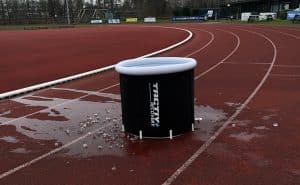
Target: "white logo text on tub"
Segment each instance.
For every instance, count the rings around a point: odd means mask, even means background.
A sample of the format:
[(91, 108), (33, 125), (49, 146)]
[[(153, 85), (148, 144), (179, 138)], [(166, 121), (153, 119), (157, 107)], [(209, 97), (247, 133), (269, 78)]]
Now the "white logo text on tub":
[(159, 108), (159, 87), (157, 82), (153, 83), (149, 83), (150, 102), (150, 110), (151, 126), (154, 127), (159, 127), (160, 125)]

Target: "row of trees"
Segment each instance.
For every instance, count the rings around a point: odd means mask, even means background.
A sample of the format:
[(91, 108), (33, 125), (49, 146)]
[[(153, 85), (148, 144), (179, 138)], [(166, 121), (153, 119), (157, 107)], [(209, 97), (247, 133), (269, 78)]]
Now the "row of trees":
[[(0, 24), (10, 24), (27, 23), (31, 24), (36, 23), (67, 23), (68, 19), (73, 23), (79, 22), (83, 20), (87, 21), (94, 16), (102, 18), (109, 12), (117, 18), (122, 18), (128, 16), (134, 16), (143, 17), (147, 16), (166, 17), (173, 15), (181, 15), (190, 14), (190, 8), (195, 7), (208, 6), (207, 2), (219, 1), (217, 0), (144, 0), (0, 0)], [(85, 15), (88, 19), (83, 19)]]

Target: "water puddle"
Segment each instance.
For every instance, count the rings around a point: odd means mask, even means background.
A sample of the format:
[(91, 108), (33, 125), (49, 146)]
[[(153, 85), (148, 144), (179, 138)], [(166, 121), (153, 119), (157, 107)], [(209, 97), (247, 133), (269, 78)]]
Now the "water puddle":
[(31, 152), (30, 150), (26, 150), (25, 148), (17, 148), (9, 151), (12, 153), (25, 154), (27, 154)]
[(232, 134), (229, 136), (238, 140), (248, 142), (255, 138), (263, 137), (264, 136), (256, 133), (240, 132), (242, 133)]
[(197, 105), (194, 107), (195, 111), (195, 117), (198, 118), (202, 118), (202, 120), (198, 121), (195, 122), (196, 129), (195, 136), (197, 138), (203, 141), (205, 141), (211, 137), (217, 128), (219, 128), (227, 118), (227, 114), (222, 110), (220, 109), (216, 109), (210, 106), (207, 106)]

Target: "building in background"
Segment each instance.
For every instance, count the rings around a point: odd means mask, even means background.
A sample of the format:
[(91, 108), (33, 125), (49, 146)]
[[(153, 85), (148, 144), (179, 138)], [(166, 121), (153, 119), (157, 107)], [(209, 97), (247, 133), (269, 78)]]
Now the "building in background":
[(291, 9), (295, 9), (299, 7), (300, 5), (300, 0), (222, 0), (221, 2), (222, 16), (226, 16), (224, 15), (230, 16), (239, 17), (242, 11), (243, 12), (251, 12), (255, 13), (266, 12), (276, 12), (279, 16), (280, 12), (282, 12)]

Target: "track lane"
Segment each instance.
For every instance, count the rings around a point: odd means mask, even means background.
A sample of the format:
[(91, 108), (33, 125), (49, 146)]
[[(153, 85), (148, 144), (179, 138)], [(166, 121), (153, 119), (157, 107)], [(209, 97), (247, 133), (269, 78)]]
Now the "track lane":
[[(112, 88), (113, 92), (115, 91)], [(42, 160), (41, 162), (43, 162)], [(77, 145), (79, 145), (77, 144)], [(78, 146), (77, 146), (78, 147)], [(25, 174), (26, 174), (26, 173)]]
[[(299, 94), (300, 90), (298, 85), (300, 80), (298, 77), (280, 76), (273, 76), (274, 69), (270, 76), (261, 90), (256, 96), (254, 100), (248, 104), (248, 108), (239, 115), (234, 123), (235, 126), (228, 127), (210, 147), (174, 184), (179, 184), (183, 182), (186, 184), (223, 184), (243, 184), (247, 185), (266, 184), (272, 184), (287, 185), (299, 183), (299, 171), (300, 167), (299, 162), (299, 119), (297, 115), (299, 115)], [(274, 41), (278, 49), (278, 63), (290, 63), (284, 57), (298, 51), (297, 49), (284, 47), (286, 45), (298, 45), (296, 40), (283, 39), (278, 34), (271, 31), (264, 30), (259, 32), (265, 34)], [(288, 75), (292, 73), (300, 74), (299, 70), (297, 72), (288, 70), (282, 71), (282, 75)], [(203, 174), (196, 179), (195, 174)], [(257, 31), (255, 28), (251, 30)]]
[[(61, 78), (111, 65), (122, 59), (140, 56), (170, 45), (185, 38), (188, 33), (178, 30), (174, 30), (172, 34), (165, 34), (169, 28), (149, 26), (102, 26), (104, 27), (75, 29), (47, 30), (23, 31), (24, 32), (9, 31), (1, 32), (0, 35), (1, 42), (0, 47), (0, 55), (2, 56), (0, 64), (0, 83), (2, 84), (0, 88), (0, 93), (2, 93)], [(129, 42), (133, 37), (136, 41), (127, 47), (122, 46)], [(154, 38), (159, 39), (161, 43), (155, 42)], [(7, 83), (11, 81), (15, 83)]]
[[(78, 175), (78, 169), (75, 167), (79, 167), (82, 169), (86, 169), (87, 173), (80, 173), (80, 177), (73, 181), (74, 184), (81, 182), (93, 183), (108, 179), (107, 184), (119, 184), (121, 178), (123, 182), (135, 182), (138, 184), (149, 184), (153, 183), (151, 177), (157, 177), (163, 179), (158, 173), (166, 174), (173, 171), (168, 169), (176, 169), (176, 164), (172, 163), (172, 160), (178, 160), (178, 148), (183, 148), (182, 155), (188, 156), (190, 151), (197, 145), (199, 145), (199, 139), (195, 139), (192, 135), (182, 137), (182, 141), (173, 143), (163, 142), (163, 149), (160, 142), (150, 142), (142, 143), (136, 142), (132, 143), (127, 141), (124, 143), (131, 143), (130, 146), (126, 146), (128, 151), (125, 154), (120, 151), (122, 155), (128, 156), (128, 160), (123, 160), (124, 156), (119, 157), (117, 152), (112, 154), (106, 151), (105, 153), (110, 155), (103, 157), (71, 157), (67, 155), (68, 151), (63, 151), (55, 157), (55, 162), (54, 164), (52, 156), (31, 168), (24, 170), (21, 174), (17, 174), (11, 177), (19, 178), (21, 179), (32, 174), (35, 171), (44, 171), (46, 166), (48, 166), (44, 174), (36, 173), (33, 174), (39, 174), (39, 179), (31, 178), (28, 183), (35, 183), (42, 182), (38, 180), (50, 178), (48, 184), (51, 184), (51, 179), (56, 178), (58, 174), (53, 172), (59, 168), (63, 171), (67, 171), (61, 183), (69, 183), (74, 176)], [(199, 105), (213, 105), (214, 108), (221, 103), (225, 103), (223, 98), (213, 101), (218, 95), (219, 92), (224, 93), (224, 92), (231, 93), (225, 85), (229, 83), (219, 82), (225, 86), (217, 91), (216, 90), (211, 82), (215, 80), (222, 79), (222, 75), (218, 78), (215, 74), (224, 74), (222, 71), (226, 71), (229, 75), (241, 69), (238, 67), (231, 68), (221, 67), (198, 82), (202, 89), (207, 89), (207, 86), (202, 86), (206, 84), (211, 84), (211, 92), (216, 95), (214, 96), (207, 91), (207, 95), (200, 94), (196, 95), (199, 102)], [(171, 152), (169, 160), (171, 163), (164, 161), (157, 166), (147, 160), (151, 158), (158, 163), (162, 155), (162, 151), (166, 151)], [(256, 68), (254, 67), (249, 69), (249, 73), (244, 73), (244, 77), (251, 75), (250, 71), (256, 71), (256, 77), (251, 76), (253, 81), (266, 71), (262, 66)], [(145, 168), (155, 168), (147, 174), (146, 178), (147, 182), (142, 178), (137, 178)], [(114, 88), (104, 92), (108, 93), (112, 92), (114, 93), (118, 93), (118, 88)], [(82, 143), (79, 143), (74, 147), (78, 149), (82, 147)], [(227, 75), (226, 75), (225, 76), (228, 81), (235, 81)], [(238, 77), (243, 76), (243, 71), (240, 71), (240, 74), (235, 76)], [(111, 170), (114, 166), (118, 167), (116, 171)], [(244, 97), (237, 97), (233, 99), (237, 100)], [(134, 159), (139, 158), (139, 163)], [(121, 176), (121, 174), (127, 175), (127, 177)], [(242, 45), (245, 37), (242, 38)], [(94, 98), (89, 101), (96, 101)], [(81, 153), (88, 153), (83, 150)], [(98, 177), (100, 174), (105, 176)], [(246, 89), (243, 94), (247, 93)], [(109, 132), (110, 128), (105, 131)], [(242, 82), (239, 86), (243, 86)], [(214, 172), (210, 174), (214, 176)], [(97, 175), (97, 179), (93, 178)], [(248, 70), (244, 68), (245, 72)], [(263, 71), (258, 72), (259, 69)], [(239, 78), (235, 78), (237, 81)], [(209, 82), (208, 79), (212, 79)], [(212, 100), (210, 102), (206, 100)], [(153, 152), (159, 152), (156, 154)], [(68, 149), (72, 150), (73, 148)]]
[[(26, 120), (25, 121), (28, 119), (26, 117), (30, 117), (41, 113), (41, 111), (37, 111), (39, 112), (35, 112), (28, 115), (23, 116), (23, 117), (11, 120), (10, 121), (5, 123), (6, 124), (12, 123), (17, 124), (16, 121), (21, 122), (22, 124), (22, 120)], [(54, 92), (54, 94), (52, 93), (49, 94), (47, 91), (48, 90), (43, 90), (43, 91), (36, 93), (33, 94), (39, 97), (40, 96), (45, 96), (51, 99), (52, 98), (57, 98), (61, 96), (61, 95), (58, 94), (56, 97)], [(111, 83), (112, 77), (111, 79), (110, 75), (106, 75), (112, 73), (111, 71), (108, 72), (105, 73), (107, 74), (103, 76), (107, 77), (107, 79), (101, 79), (101, 83), (98, 84), (102, 86), (106, 84), (105, 82), (109, 82), (110, 85)], [(50, 107), (46, 109), (51, 110), (53, 109), (57, 106), (60, 106), (65, 105), (66, 101), (60, 103)], [(72, 104), (71, 102), (75, 101), (71, 98), (72, 99), (67, 101), (67, 102)], [(81, 96), (77, 97), (79, 98), (83, 98), (87, 96), (88, 95), (83, 95), (83, 97)], [(50, 149), (54, 147), (49, 147)], [(117, 77), (115, 74), (114, 77)], [(18, 112), (21, 110), (17, 110)], [(39, 119), (39, 118), (40, 117), (36, 118)], [(94, 78), (93, 76), (92, 78)], [(79, 81), (81, 81), (80, 79)], [(83, 79), (82, 81), (84, 81)], [(78, 82), (77, 80), (76, 82)], [(70, 94), (69, 92), (68, 94)], [(49, 117), (48, 118), (49, 120)]]

